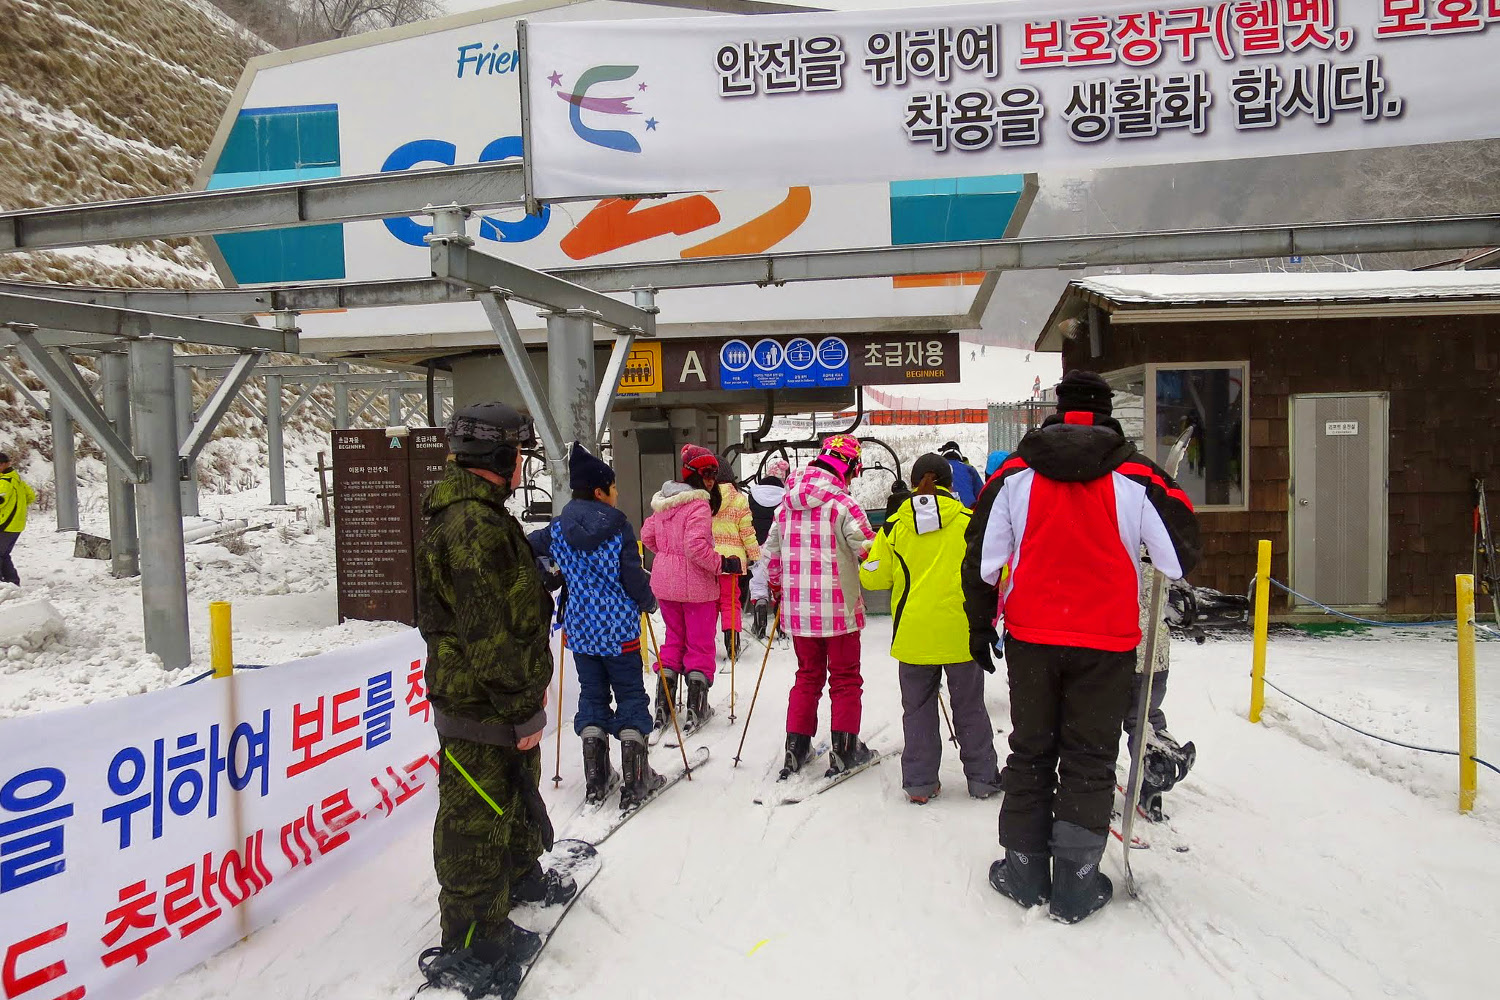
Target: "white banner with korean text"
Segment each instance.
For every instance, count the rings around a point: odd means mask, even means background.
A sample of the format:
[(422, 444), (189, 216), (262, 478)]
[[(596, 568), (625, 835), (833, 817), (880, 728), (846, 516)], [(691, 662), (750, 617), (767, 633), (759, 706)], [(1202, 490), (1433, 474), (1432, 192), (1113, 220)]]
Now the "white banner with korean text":
[(426, 649), (418, 631), (412, 630), (308, 659), (132, 697), (0, 721), (0, 997), (33, 1000), (77, 1000), (85, 995), (127, 1000), (169, 980), (285, 913), (412, 830), (431, 823), (436, 801), (437, 747), (424, 680)]
[(1397, 146), (1500, 136), (1500, 102), (1494, 101), (1495, 55), (1500, 46), (1500, 0), (1230, 0), (1200, 4), (1105, 0), (1013, 0), (938, 8), (528, 24), (526, 29), (527, 153), (534, 195), (554, 199), (1059, 171)]

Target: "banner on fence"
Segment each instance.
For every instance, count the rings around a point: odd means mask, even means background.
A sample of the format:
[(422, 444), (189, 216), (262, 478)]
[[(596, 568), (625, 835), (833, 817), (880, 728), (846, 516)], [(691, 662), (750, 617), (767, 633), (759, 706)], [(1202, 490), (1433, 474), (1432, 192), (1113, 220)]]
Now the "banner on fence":
[(1500, 0), (1267, 0), (1158, 4), (1112, 0), (1023, 0), (938, 8), (527, 24), (525, 76), (529, 99), (527, 159), (535, 195), (548, 199), (1065, 171), (1430, 143), (1500, 136), (1500, 103), (1475, 98), (1493, 90), (1493, 51), (1500, 33)]
[(277, 918), (412, 829), (430, 823), (436, 800), (437, 748), (424, 681), (426, 650), (419, 633), (413, 630), (297, 662), (124, 699), (6, 720), (0, 731), (0, 997), (40, 1000), (139, 996)]

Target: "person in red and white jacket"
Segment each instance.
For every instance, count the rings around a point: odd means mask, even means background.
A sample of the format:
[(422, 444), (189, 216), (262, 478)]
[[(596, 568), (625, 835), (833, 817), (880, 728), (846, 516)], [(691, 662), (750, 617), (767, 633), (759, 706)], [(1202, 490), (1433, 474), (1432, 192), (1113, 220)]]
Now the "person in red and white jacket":
[(1012, 719), (1011, 750), (1003, 773), (999, 838), (1006, 856), (992, 865), (989, 879), (996, 890), (1027, 907), (1050, 901), (1053, 917), (1072, 924), (1108, 903), (1113, 886), (1098, 868), (1108, 836), (1121, 728), (1127, 709), (1141, 633), (1139, 607), (1142, 545), (1156, 568), (1175, 580), (1189, 572), (1199, 556), (1198, 528), (1190, 500), (1170, 476), (1136, 450), (1112, 416), (1112, 390), (1096, 373), (1069, 371), (1057, 387), (1058, 411), (1025, 438), (985, 485), (973, 509), (962, 572), (972, 654), (983, 666), (998, 642), (996, 623), (1002, 569), (1009, 567), (1003, 602)]

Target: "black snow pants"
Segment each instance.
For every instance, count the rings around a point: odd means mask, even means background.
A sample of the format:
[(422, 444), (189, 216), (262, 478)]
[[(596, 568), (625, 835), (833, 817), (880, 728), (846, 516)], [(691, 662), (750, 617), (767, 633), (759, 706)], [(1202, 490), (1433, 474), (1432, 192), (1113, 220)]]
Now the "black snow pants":
[(999, 839), (1002, 846), (1021, 853), (1050, 854), (1054, 846), (1102, 848), (1106, 841), (1115, 785), (1118, 750), (1135, 667), (1135, 651), (1107, 652), (1088, 648), (1034, 644), (1006, 636), (1005, 655), (1009, 677), (1012, 728), (1009, 756), (1000, 779), (1004, 795), (999, 818)]

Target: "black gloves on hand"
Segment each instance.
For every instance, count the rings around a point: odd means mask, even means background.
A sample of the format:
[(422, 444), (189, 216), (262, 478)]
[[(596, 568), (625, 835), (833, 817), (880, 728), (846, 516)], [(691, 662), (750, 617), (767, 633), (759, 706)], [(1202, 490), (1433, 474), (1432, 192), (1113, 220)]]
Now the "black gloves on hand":
[(742, 564), (740, 558), (735, 556), (721, 556), (721, 574), (726, 574), (739, 575), (742, 571)]
[(971, 631), (970, 635), (969, 648), (972, 659), (988, 673), (994, 673), (996, 669), (993, 657), (998, 648), (999, 636), (993, 628), (981, 632)]

